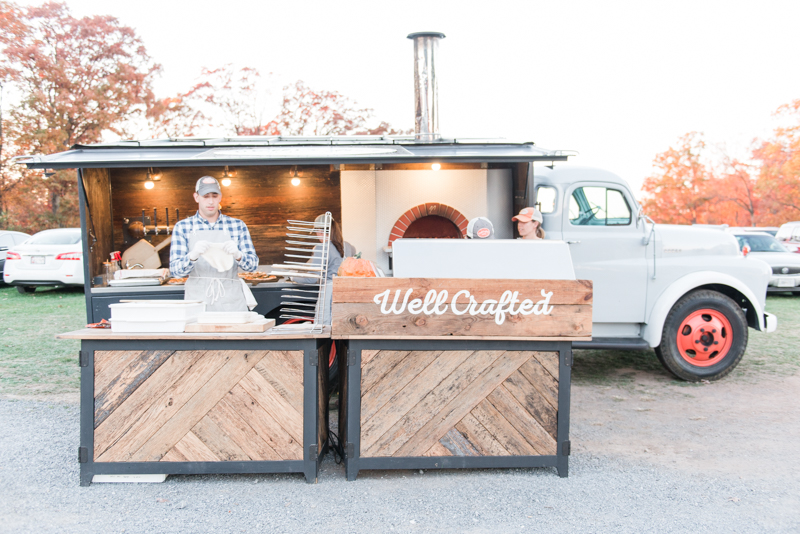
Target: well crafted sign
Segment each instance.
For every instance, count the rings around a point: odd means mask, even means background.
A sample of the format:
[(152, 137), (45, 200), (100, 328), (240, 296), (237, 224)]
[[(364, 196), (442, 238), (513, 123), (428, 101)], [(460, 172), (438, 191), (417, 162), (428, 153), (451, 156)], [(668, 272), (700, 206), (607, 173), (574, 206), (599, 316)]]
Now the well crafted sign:
[(512, 280), (358, 278), (339, 277), (334, 280), (333, 290), (332, 333), (334, 337), (355, 337), (444, 336), (588, 339), (591, 335), (592, 282), (583, 280)]
[(488, 315), (494, 316), (495, 323), (501, 326), (505, 321), (507, 313), (512, 316), (519, 315), (549, 315), (555, 307), (548, 305), (553, 295), (552, 291), (541, 290), (542, 299), (535, 303), (530, 299), (519, 300), (519, 291), (505, 290), (498, 300), (487, 299), (479, 303), (469, 290), (460, 290), (449, 301), (449, 292), (445, 289), (440, 290), (430, 289), (425, 295), (424, 299), (418, 298), (409, 300), (414, 289), (410, 287), (402, 298), (400, 289), (395, 290), (392, 299), (391, 290), (387, 289), (373, 298), (374, 302), (380, 306), (380, 312), (385, 315), (391, 314), (400, 315), (406, 312), (410, 314), (443, 315), (450, 311), (457, 316), (468, 314), (471, 316)]

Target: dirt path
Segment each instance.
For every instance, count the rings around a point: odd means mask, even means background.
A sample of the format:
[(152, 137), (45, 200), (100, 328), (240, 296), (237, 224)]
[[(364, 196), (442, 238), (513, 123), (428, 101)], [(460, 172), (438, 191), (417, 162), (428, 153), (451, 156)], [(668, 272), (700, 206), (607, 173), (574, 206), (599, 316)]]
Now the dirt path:
[(762, 376), (755, 380), (728, 379), (708, 384), (690, 385), (665, 381), (644, 373), (638, 373), (631, 385), (602, 386), (592, 385), (576, 385), (572, 389), (571, 437), (576, 451), (630, 458), (683, 470), (715, 476), (738, 476), (744, 479), (770, 481), (777, 484), (800, 485), (800, 392), (800, 373), (788, 377)]

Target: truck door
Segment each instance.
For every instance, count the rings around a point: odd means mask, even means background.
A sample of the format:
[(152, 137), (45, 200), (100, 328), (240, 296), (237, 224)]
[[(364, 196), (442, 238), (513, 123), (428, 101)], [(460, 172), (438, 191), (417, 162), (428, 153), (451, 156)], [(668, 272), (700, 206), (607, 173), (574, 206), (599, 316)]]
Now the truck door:
[(632, 208), (635, 204), (624, 188), (617, 184), (600, 184), (594, 183), (574, 184), (566, 191), (562, 218), (563, 240), (569, 243), (576, 275), (580, 279), (591, 279), (594, 285), (593, 323), (643, 323), (645, 318), (646, 289), (647, 279), (646, 248), (642, 243), (643, 231), (641, 227), (637, 228), (635, 215)]

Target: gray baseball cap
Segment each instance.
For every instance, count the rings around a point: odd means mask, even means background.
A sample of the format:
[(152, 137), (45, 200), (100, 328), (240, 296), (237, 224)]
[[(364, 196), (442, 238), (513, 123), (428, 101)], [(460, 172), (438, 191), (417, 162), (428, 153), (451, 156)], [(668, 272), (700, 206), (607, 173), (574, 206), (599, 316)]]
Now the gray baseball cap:
[(203, 196), (209, 193), (215, 192), (221, 195), (221, 191), (220, 186), (217, 180), (210, 176), (203, 176), (197, 180), (195, 191), (198, 195)]
[(490, 239), (494, 238), (494, 232), (493, 225), (489, 219), (485, 217), (476, 217), (469, 221), (467, 229), (467, 237), (474, 239)]

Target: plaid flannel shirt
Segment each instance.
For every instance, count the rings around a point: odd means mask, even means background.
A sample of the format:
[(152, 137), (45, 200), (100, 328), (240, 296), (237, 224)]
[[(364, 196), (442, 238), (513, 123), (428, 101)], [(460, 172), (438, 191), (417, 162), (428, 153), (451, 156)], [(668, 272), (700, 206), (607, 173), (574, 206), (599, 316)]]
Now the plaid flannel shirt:
[(195, 262), (189, 259), (189, 238), (192, 233), (202, 230), (225, 230), (236, 244), (242, 253), (242, 257), (238, 262), (239, 267), (245, 271), (254, 272), (258, 266), (258, 260), (252, 240), (246, 225), (243, 221), (225, 215), (220, 213), (216, 222), (212, 225), (207, 220), (200, 216), (199, 212), (194, 215), (178, 222), (174, 227), (172, 237), (170, 253), (170, 274), (175, 277), (185, 277), (193, 270)]

